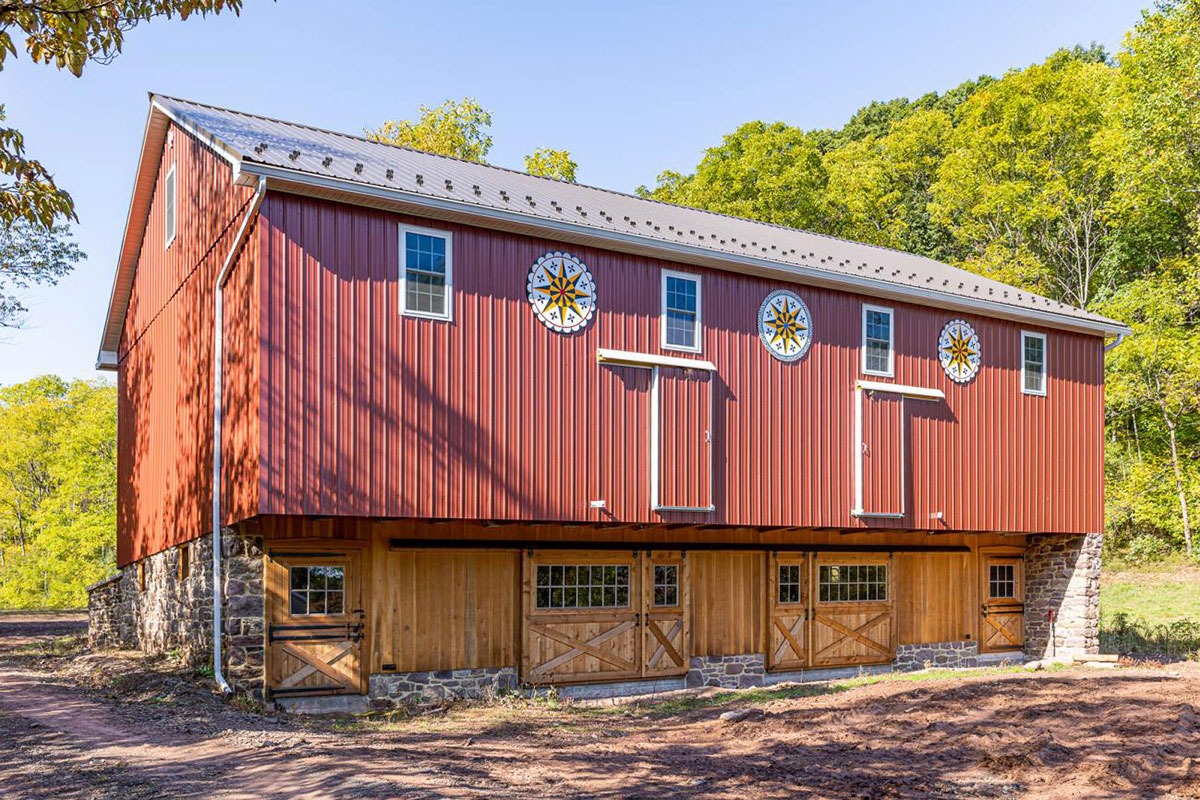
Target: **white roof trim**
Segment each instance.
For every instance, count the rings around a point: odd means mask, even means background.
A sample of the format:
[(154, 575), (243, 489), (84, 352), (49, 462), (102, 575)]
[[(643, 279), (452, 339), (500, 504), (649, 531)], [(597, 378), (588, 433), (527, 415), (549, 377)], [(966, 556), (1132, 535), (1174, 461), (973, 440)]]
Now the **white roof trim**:
[(716, 371), (716, 366), (711, 361), (673, 356), (597, 348), (597, 363), (640, 368), (651, 368), (660, 366), (710, 371)]

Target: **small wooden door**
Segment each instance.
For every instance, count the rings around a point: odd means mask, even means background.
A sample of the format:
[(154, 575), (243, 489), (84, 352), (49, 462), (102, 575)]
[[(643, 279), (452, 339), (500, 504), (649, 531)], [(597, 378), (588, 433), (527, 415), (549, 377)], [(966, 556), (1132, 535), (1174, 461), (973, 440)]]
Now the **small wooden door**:
[(809, 614), (809, 557), (804, 554), (783, 554), (775, 553), (770, 556), (768, 585), (769, 599), (769, 620), (767, 660), (767, 669), (799, 669), (808, 666)]
[(995, 652), (1020, 649), (1023, 645), (1024, 616), (1023, 593), (1023, 557), (1011, 555), (985, 555), (981, 558), (982, 572), (981, 576), (982, 618), (980, 642), (982, 652)]
[(641, 673), (641, 638), (638, 627), (641, 583), (638, 555), (630, 551), (535, 551), (524, 558), (524, 646), (522, 656), (522, 673), (526, 681), (534, 684), (561, 683), (639, 677)]
[(895, 636), (892, 567), (890, 556), (844, 554), (820, 554), (815, 558), (812, 579), (813, 615), (811, 648), (813, 666), (859, 665), (889, 663), (895, 658)]
[(682, 552), (654, 551), (643, 555), (642, 651), (643, 655), (642, 676), (653, 677), (686, 674), (690, 664), (690, 580), (687, 557)]
[(358, 551), (324, 552), (295, 550), (270, 554), (266, 568), (267, 664), (267, 689), (270, 696), (285, 696), (365, 693), (366, 685), (361, 647), (365, 614), (362, 598), (361, 555)]

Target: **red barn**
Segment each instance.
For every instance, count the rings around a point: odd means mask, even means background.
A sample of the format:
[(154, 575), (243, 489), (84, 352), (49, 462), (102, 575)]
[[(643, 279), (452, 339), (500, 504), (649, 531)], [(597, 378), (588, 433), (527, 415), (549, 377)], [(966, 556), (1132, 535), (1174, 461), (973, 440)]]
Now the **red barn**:
[(119, 379), (119, 576), (92, 591), (92, 638), (206, 658), (215, 649), (219, 676), (273, 698), (332, 693), (368, 695), (377, 707), (416, 696), (470, 694), (520, 684), (583, 684), (572, 691), (613, 692), (689, 684), (750, 685), (827, 674), (832, 667), (954, 665), (1096, 650), (1099, 539), (1103, 526), (1104, 348), (1124, 325), (919, 256), (462, 161), (163, 96), (153, 97), (98, 362)]

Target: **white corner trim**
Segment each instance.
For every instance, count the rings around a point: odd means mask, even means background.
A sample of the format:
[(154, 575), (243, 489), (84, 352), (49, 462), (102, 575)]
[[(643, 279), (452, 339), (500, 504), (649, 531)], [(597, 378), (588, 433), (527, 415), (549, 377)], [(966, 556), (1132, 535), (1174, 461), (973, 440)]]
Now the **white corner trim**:
[(597, 363), (648, 369), (659, 366), (710, 371), (716, 371), (717, 367), (711, 361), (673, 356), (597, 348)]
[(901, 395), (908, 398), (933, 400), (946, 398), (942, 390), (932, 388), (865, 380), (858, 380), (855, 387), (862, 390)]

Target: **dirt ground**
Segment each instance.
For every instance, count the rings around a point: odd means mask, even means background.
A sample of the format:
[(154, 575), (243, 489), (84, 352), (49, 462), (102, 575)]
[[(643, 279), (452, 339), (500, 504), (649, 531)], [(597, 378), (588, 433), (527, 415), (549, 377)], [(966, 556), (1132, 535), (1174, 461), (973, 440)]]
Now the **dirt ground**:
[[(590, 705), (512, 699), (369, 719), (295, 719), (217, 700), (208, 681), (163, 660), (128, 654), (85, 654), (80, 647), (81, 617), (0, 615), (0, 798), (147, 798), (708, 798), (1200, 798), (1200, 664), (1036, 672), (992, 672), (968, 676), (927, 676), (745, 691), (678, 695), (654, 702)], [(739, 723), (721, 722), (720, 713), (746, 708), (752, 713)]]

